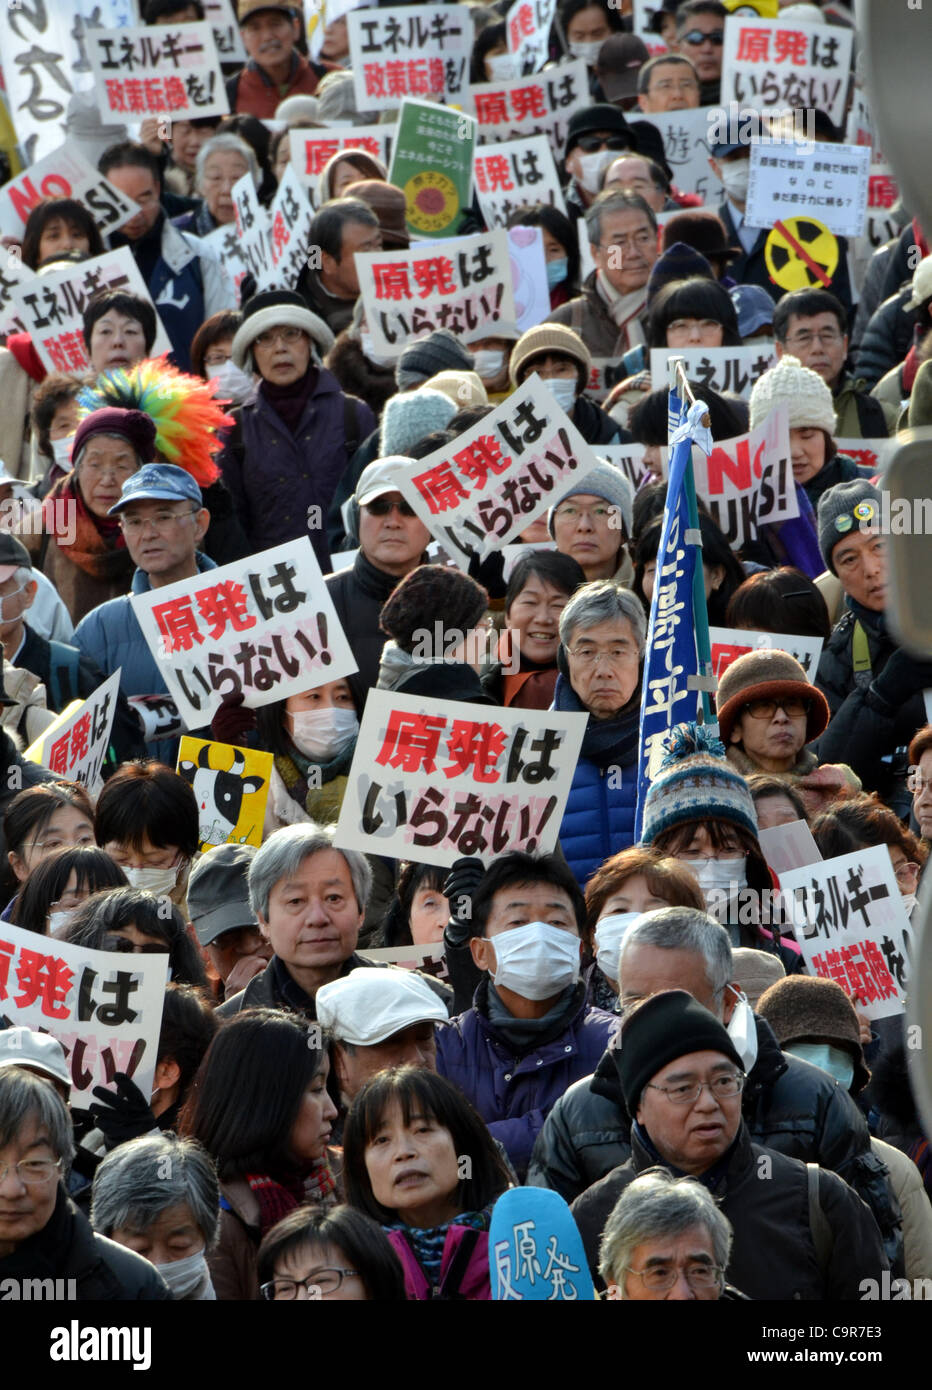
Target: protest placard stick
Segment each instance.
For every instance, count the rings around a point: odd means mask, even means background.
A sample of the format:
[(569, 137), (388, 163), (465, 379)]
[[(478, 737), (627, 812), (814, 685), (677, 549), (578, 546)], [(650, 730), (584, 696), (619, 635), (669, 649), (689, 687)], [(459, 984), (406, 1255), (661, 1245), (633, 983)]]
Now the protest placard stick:
[[(703, 568), (701, 564), (695, 567), (693, 575), (693, 609), (699, 676), (707, 682), (701, 689), (703, 722), (711, 722), (710, 691), (716, 688), (712, 670), (711, 649)], [(683, 447), (689, 448), (684, 480), (690, 527), (695, 533), (695, 541), (701, 556), (702, 544), (690, 442), (685, 440)], [(697, 402), (687, 378), (683, 358), (674, 357), (669, 360), (670, 390), (674, 398), (678, 396), (677, 384), (693, 407)], [(710, 415), (705, 413), (701, 422), (704, 428), (710, 429)], [(667, 419), (673, 419), (672, 407)]]

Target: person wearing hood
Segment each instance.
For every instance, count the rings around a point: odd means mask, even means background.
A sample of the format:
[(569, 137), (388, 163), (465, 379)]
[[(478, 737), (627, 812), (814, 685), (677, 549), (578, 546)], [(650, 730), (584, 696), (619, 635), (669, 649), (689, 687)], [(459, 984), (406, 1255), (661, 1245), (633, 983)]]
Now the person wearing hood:
[(560, 711), (585, 712), (589, 717), (559, 833), (561, 847), (580, 887), (584, 887), (592, 872), (613, 853), (631, 844), (634, 838), (641, 675), (646, 633), (645, 611), (636, 596), (607, 579), (583, 585), (564, 608), (560, 618), (559, 671), (552, 708)]
[(479, 681), (478, 670), (486, 658), (491, 632), (485, 621), (490, 596), (483, 587), (457, 569), (441, 565), (420, 565), (403, 578), (381, 609), (380, 626), (389, 639), (383, 649), (376, 688), (455, 701), (495, 705)]
[(509, 367), (509, 376), (512, 389), (516, 390), (531, 374), (536, 374), (545, 383), (556, 401), (590, 445), (630, 443), (630, 436), (585, 394), (591, 368), (591, 355), (579, 331), (564, 324), (549, 320), (525, 331), (513, 346)]
[(536, 1138), (552, 1105), (571, 1083), (588, 1074), (611, 1041), (615, 1021), (609, 1013), (588, 1006), (586, 984), (580, 977), (585, 904), (572, 872), (555, 856), (510, 852), (489, 866), (471, 900), (470, 948), (474, 964), (483, 974), (471, 1008), (437, 1031), (437, 1070), (460, 1088), (486, 1122), (492, 1135), (502, 1143), (520, 1181), (524, 1178)]

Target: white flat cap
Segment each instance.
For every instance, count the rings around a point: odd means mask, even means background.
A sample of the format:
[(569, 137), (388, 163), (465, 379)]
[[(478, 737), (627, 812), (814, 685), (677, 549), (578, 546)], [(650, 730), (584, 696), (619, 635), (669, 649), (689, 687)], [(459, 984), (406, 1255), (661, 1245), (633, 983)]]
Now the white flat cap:
[(331, 1032), (336, 1040), (359, 1046), (375, 1046), (400, 1031), (419, 1022), (443, 1023), (449, 1020), (443, 1003), (421, 976), (412, 970), (401, 968), (358, 967), (344, 977), (321, 987), (316, 994), (317, 1021)]

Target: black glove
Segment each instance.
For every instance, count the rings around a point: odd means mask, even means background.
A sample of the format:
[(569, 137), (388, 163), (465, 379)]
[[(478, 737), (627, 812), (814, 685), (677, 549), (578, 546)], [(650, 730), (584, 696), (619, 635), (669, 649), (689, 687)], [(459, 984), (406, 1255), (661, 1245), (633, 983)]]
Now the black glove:
[(505, 596), (507, 588), (504, 576), (504, 555), (502, 550), (492, 552), (480, 561), (475, 552), (471, 554), (468, 569), (469, 576), (486, 589), (490, 599), (500, 599)]
[(890, 656), (882, 671), (873, 681), (874, 691), (893, 707), (898, 708), (910, 698), (925, 689), (932, 688), (932, 662), (912, 657), (905, 649), (898, 648)]
[(145, 1097), (126, 1073), (118, 1072), (114, 1076), (117, 1088), (115, 1093), (102, 1086), (93, 1088), (92, 1095), (98, 1099), (89, 1107), (98, 1128), (102, 1131), (108, 1151), (130, 1140), (150, 1132), (158, 1128), (157, 1122)]
[(469, 939), (472, 917), (472, 898), (485, 872), (481, 859), (477, 857), (465, 857), (455, 861), (441, 890), (449, 901), (450, 917), (445, 933), (445, 942), (454, 947), (463, 945)]
[(211, 732), (217, 741), (236, 746), (241, 745), (246, 737), (256, 729), (255, 709), (244, 706), (244, 697), (241, 693), (236, 695), (227, 695), (213, 717), (211, 724)]

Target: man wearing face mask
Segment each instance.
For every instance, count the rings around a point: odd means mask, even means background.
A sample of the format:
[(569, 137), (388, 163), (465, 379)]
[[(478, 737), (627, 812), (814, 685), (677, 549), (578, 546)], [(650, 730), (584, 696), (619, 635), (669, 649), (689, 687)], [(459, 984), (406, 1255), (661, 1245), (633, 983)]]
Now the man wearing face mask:
[(501, 857), (487, 869), (472, 897), (469, 946), (475, 967), (484, 972), (471, 1008), (437, 1031), (437, 1070), (460, 1087), (486, 1121), (493, 1136), (503, 1144), (520, 1180), (524, 1179), (534, 1142), (553, 1104), (572, 1082), (585, 1075), (610, 1044), (615, 1022), (611, 1014), (588, 1007), (580, 971), (585, 904), (572, 874), (559, 858), (514, 852)]
[(636, 138), (619, 108), (607, 103), (591, 105), (578, 111), (569, 119), (563, 165), (571, 179), (563, 191), (568, 216), (575, 222), (588, 208), (599, 194), (603, 172), (621, 151), (636, 151)]
[(512, 351), (508, 370), (512, 389), (517, 389), (530, 375), (535, 374), (545, 382), (551, 394), (589, 444), (613, 444), (630, 442), (633, 437), (584, 394), (591, 367), (591, 356), (579, 333), (561, 323), (547, 322), (530, 328), (519, 338)]
[[(872, 1154), (866, 1119), (852, 1100), (828, 1076), (799, 1059), (781, 1052), (770, 1026), (750, 1010), (734, 979), (732, 949), (726, 930), (705, 912), (673, 907), (646, 913), (629, 929), (621, 947), (619, 984), (622, 1008), (665, 990), (684, 989), (723, 1023), (748, 1075), (740, 1106), (752, 1140), (786, 1155), (838, 1172), (870, 1207), (881, 1230), (888, 1259), (895, 1260), (902, 1256), (898, 1207), (888, 1188), (885, 1165)], [(528, 1176), (530, 1185), (551, 1187), (570, 1201), (630, 1157), (632, 1118), (624, 1100), (615, 1051), (609, 1048), (591, 1076), (573, 1085), (552, 1109), (535, 1147)]]

